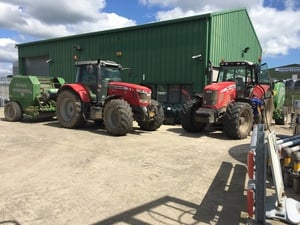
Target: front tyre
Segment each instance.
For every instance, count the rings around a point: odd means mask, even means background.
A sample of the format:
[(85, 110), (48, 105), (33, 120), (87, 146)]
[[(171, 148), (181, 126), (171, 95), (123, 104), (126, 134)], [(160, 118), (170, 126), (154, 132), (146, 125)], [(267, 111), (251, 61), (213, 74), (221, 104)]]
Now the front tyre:
[(147, 121), (138, 121), (138, 124), (142, 130), (149, 131), (154, 131), (158, 129), (163, 123), (164, 119), (164, 113), (163, 108), (160, 103), (159, 103), (155, 100), (152, 99), (151, 101), (151, 105), (149, 106), (149, 110), (155, 112), (155, 115), (151, 120)]
[(125, 101), (121, 99), (114, 99), (107, 102), (104, 107), (104, 112), (103, 119), (106, 130), (107, 129), (108, 133), (114, 136), (121, 136), (125, 135), (132, 129), (133, 123), (133, 115), (132, 110), (129, 104)]
[(77, 94), (70, 90), (64, 90), (59, 94), (57, 98), (56, 109), (57, 118), (59, 122), (63, 127), (68, 128), (76, 128), (84, 126), (85, 120), (82, 114), (82, 104), (81, 100)]
[(21, 121), (23, 117), (21, 106), (16, 102), (14, 101), (10, 101), (5, 105), (4, 112), (5, 119), (10, 122), (14, 122)]
[(250, 134), (253, 124), (253, 111), (251, 107), (248, 103), (240, 103), (234, 102), (236, 103), (231, 103), (227, 108), (226, 115), (225, 113), (224, 120), (224, 132), (228, 137), (236, 139), (241, 139), (248, 138), (246, 137)]
[(196, 110), (201, 107), (202, 104), (201, 99), (199, 99), (195, 98), (187, 102), (184, 106), (184, 108), (181, 115), (181, 124), (183, 129), (189, 132), (198, 132), (203, 131), (207, 124), (206, 123), (198, 122), (195, 121), (194, 116)]

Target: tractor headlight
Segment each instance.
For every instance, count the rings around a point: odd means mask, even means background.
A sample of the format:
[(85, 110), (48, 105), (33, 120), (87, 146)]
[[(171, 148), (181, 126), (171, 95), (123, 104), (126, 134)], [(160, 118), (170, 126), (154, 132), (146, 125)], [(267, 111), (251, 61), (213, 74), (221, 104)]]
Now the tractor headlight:
[(142, 90), (137, 90), (138, 95), (139, 97), (139, 101), (142, 103), (150, 103), (151, 101), (151, 93), (148, 93)]

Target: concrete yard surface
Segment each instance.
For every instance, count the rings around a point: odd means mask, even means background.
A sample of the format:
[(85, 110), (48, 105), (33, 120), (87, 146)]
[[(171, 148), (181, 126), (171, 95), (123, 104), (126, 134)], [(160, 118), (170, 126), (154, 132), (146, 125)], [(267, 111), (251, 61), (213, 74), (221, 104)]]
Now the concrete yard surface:
[[(155, 132), (145, 132), (135, 126), (133, 131), (126, 136), (114, 137), (92, 123), (81, 129), (62, 129), (56, 120), (25, 120), (21, 122), (10, 122), (4, 121), (3, 106), (0, 110), (0, 176), (1, 180), (0, 191), (0, 224), (31, 225), (97, 225), (112, 224), (157, 225), (164, 224), (175, 225), (216, 224), (221, 225), (250, 224), (246, 211), (247, 164), (246, 159), (251, 137), (243, 140), (230, 140), (220, 131), (208, 131), (193, 134), (185, 132), (180, 125), (172, 126), (164, 125)], [(292, 129), (287, 126), (271, 126), (278, 134), (292, 135)], [(291, 197), (299, 199), (299, 195), (290, 190)], [(268, 221), (269, 224), (284, 224), (278, 221)]]

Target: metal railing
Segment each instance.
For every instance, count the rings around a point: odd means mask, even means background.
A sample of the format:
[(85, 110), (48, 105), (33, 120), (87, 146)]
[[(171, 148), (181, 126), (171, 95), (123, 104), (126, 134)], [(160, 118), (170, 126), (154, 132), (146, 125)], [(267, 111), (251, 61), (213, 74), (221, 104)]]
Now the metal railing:
[(11, 80), (11, 79), (4, 77), (5, 78), (0, 78), (0, 107), (4, 106), (6, 100), (7, 101), (9, 98), (9, 84)]

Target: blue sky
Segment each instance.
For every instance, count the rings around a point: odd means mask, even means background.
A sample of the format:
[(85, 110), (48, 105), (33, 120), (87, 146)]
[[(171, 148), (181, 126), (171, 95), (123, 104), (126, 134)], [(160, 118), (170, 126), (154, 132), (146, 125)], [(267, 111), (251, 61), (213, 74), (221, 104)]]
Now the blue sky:
[(71, 1), (65, 0), (38, 1), (26, 0), (0, 0), (0, 76), (6, 75), (12, 73), (12, 63), (17, 60), (17, 53), (16, 44), (70, 35), (130, 26), (171, 19), (237, 8), (246, 8), (247, 10), (263, 49), (263, 61), (268, 63), (270, 68), (291, 64), (300, 64), (300, 0), (228, 0), (224, 1), (214, 0), (130, 0), (123, 1), (119, 0), (75, 0)]

